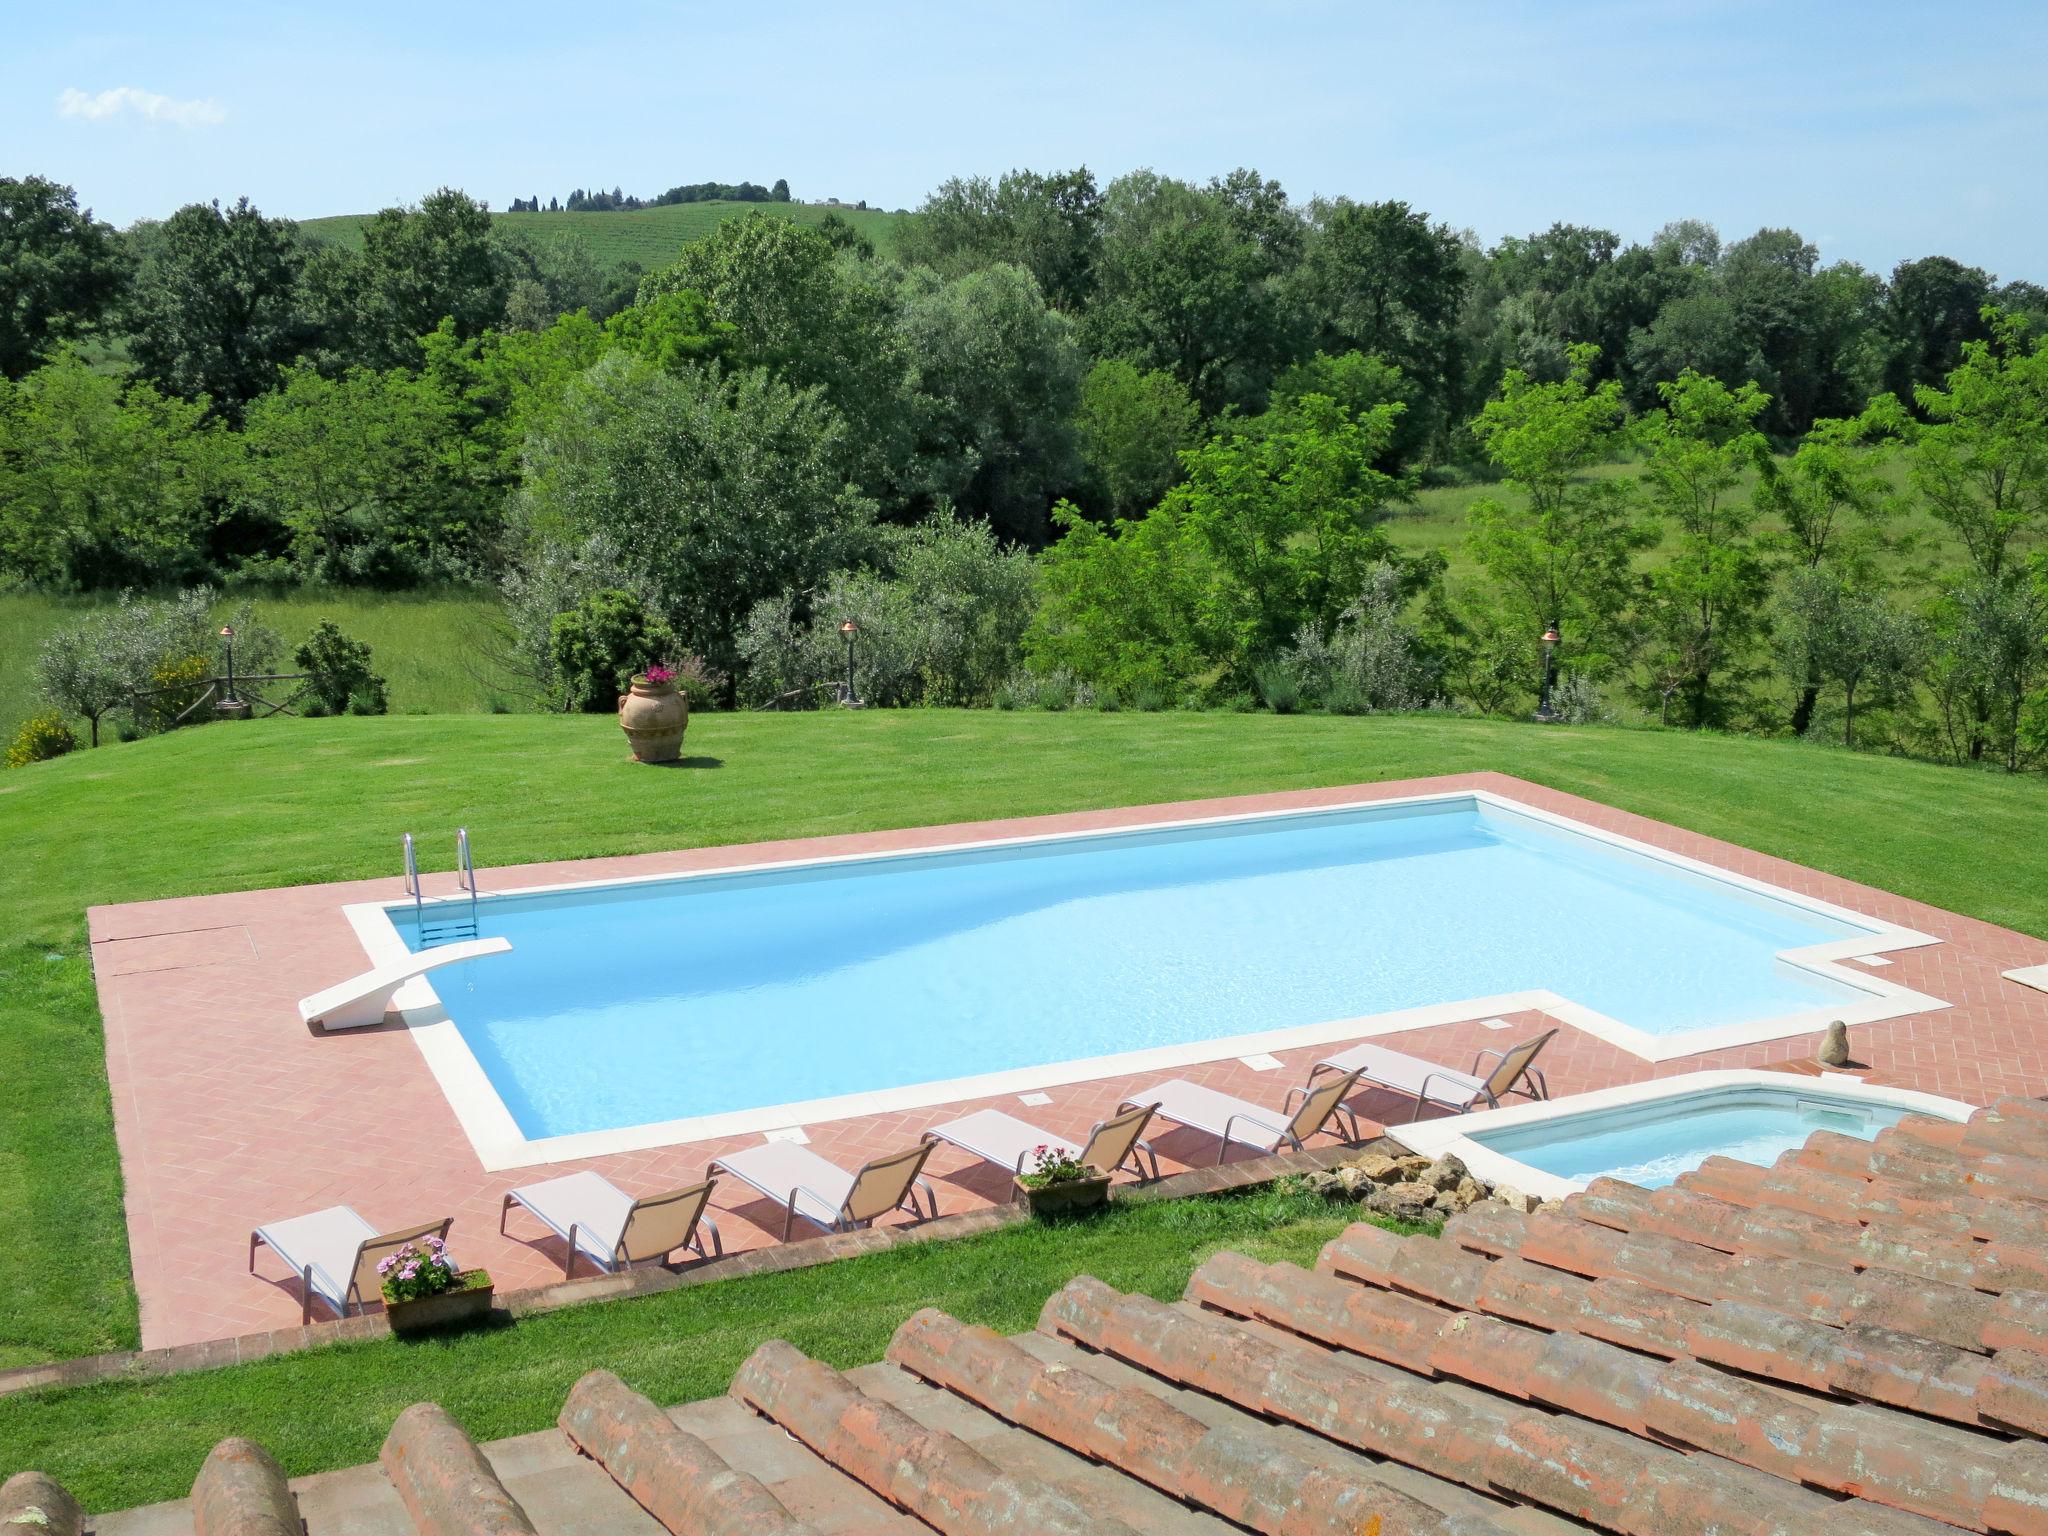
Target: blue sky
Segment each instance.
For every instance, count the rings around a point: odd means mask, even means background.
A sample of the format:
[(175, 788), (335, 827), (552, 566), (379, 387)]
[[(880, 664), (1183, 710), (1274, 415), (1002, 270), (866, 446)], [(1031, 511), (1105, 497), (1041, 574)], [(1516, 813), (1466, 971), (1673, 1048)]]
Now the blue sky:
[(8, 6), (9, 87), (0, 98), (0, 173), (53, 175), (115, 223), (165, 214), (186, 201), (247, 195), (266, 211), (304, 217), (372, 209), (451, 183), (491, 202), (613, 183), (644, 194), (684, 181), (788, 178), (797, 194), (909, 207), (945, 175), (1087, 164), (1105, 179), (1140, 165), (1199, 179), (1245, 163), (1281, 180), (1294, 196), (1400, 197), (1489, 241), (1568, 219), (1641, 238), (1672, 217), (1703, 216), (1729, 237), (1788, 223), (1836, 257), (1879, 268), (1938, 251), (2010, 276), (2048, 281), (2048, 179), (2041, 152), (2048, 139), (2048, 4), (1637, 0), (1182, 4), (614, 4), (182, 5), (105, 0), (95, 6)]

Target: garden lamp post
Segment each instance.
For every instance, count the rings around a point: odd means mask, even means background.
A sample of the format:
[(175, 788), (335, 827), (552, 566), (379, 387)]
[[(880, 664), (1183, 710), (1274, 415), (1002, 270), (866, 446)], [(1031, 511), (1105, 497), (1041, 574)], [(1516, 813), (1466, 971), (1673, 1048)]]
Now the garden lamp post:
[(220, 702), (224, 705), (231, 705), (236, 702), (234, 679), (234, 628), (230, 625), (223, 625), (218, 632), (223, 640), (226, 656), (225, 692)]
[(1558, 717), (1551, 704), (1556, 673), (1555, 652), (1560, 636), (1554, 620), (1541, 637), (1543, 649), (1543, 667), (1539, 705), (1534, 717), (1540, 723), (1553, 723)]
[(856, 701), (855, 686), (855, 643), (859, 625), (849, 617), (839, 627), (846, 644), (846, 661), (845, 704), (851, 708)]

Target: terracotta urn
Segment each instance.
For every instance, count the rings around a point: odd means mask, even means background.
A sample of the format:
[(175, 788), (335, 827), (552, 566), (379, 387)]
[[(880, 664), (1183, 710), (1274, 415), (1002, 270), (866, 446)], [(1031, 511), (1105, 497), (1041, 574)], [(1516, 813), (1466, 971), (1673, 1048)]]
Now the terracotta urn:
[(637, 675), (632, 678), (629, 692), (618, 697), (618, 721), (628, 739), (634, 759), (646, 764), (677, 761), (688, 720), (688, 701), (671, 680)]

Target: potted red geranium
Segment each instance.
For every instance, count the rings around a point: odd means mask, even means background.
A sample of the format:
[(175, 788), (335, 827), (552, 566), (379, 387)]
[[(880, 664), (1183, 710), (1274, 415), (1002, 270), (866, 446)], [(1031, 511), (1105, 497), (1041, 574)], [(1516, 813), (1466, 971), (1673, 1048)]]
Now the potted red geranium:
[(1033, 1170), (1015, 1177), (1017, 1195), (1034, 1217), (1089, 1208), (1107, 1201), (1110, 1175), (1078, 1160), (1067, 1149), (1041, 1145), (1035, 1149)]
[(491, 1278), (483, 1269), (459, 1271), (440, 1237), (430, 1235), (416, 1244), (408, 1242), (378, 1264), (389, 1323), (395, 1333), (412, 1333), (478, 1319), (490, 1310), (494, 1290)]

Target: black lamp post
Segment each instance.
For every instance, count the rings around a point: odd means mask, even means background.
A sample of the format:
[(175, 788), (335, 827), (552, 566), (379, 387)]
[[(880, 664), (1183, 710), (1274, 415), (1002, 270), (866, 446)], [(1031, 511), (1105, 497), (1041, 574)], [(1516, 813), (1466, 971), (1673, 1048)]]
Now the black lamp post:
[(231, 625), (223, 625), (218, 632), (223, 639), (226, 655), (225, 695), (220, 702), (224, 705), (236, 704), (234, 680), (234, 631)]
[(845, 704), (850, 708), (855, 702), (855, 640), (858, 633), (858, 625), (849, 617), (839, 627), (846, 643), (846, 663)]
[(1543, 649), (1543, 670), (1539, 705), (1534, 717), (1539, 723), (1552, 723), (1558, 718), (1552, 706), (1552, 697), (1556, 674), (1555, 651), (1560, 637), (1554, 620), (1541, 637)]

